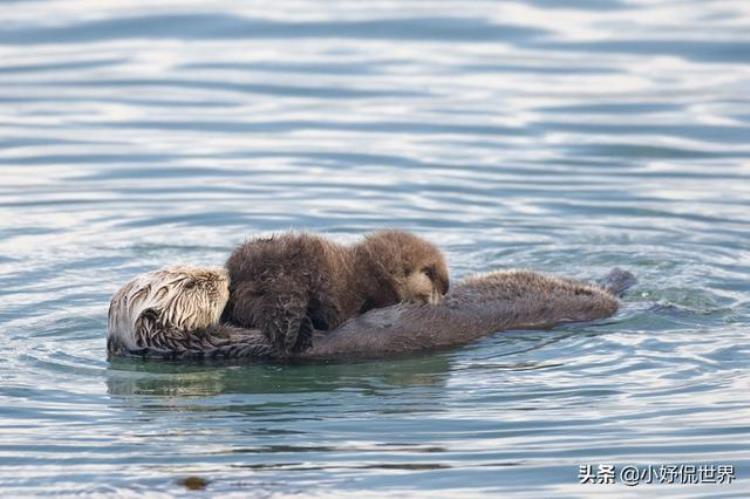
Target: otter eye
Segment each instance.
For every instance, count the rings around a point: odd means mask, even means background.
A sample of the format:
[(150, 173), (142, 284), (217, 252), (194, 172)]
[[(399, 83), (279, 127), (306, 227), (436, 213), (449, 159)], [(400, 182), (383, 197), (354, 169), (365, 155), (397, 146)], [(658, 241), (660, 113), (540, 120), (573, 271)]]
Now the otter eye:
[(434, 281), (435, 277), (435, 270), (432, 266), (428, 266), (421, 269), (421, 271), (427, 275), (427, 277)]
[(195, 287), (197, 283), (195, 280), (191, 279), (189, 280), (187, 280), (184, 285), (184, 289), (191, 289)]

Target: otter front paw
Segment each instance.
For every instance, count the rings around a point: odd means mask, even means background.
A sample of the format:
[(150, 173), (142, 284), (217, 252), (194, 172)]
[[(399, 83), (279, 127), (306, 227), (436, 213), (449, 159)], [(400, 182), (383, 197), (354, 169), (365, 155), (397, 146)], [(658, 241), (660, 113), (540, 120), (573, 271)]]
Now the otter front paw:
[(300, 323), (300, 327), (297, 333), (297, 337), (296, 342), (291, 346), (291, 351), (295, 353), (300, 353), (312, 347), (313, 343), (313, 335), (314, 329), (312, 321), (309, 316), (305, 316)]
[(278, 355), (283, 358), (288, 356), (291, 352), (298, 353), (308, 348), (312, 345), (313, 325), (311, 319), (303, 312), (305, 308), (301, 307), (295, 312), (292, 301), (283, 301), (265, 313), (260, 328), (272, 344)]

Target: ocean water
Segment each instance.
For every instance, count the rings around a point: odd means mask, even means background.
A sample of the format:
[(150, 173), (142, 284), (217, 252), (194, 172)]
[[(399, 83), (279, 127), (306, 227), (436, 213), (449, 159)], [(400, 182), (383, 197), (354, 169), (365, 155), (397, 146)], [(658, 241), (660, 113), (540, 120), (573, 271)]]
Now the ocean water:
[[(5, 1), (0, 16), (0, 423), (0, 492), (4, 495), (234, 495), (241, 498), (290, 495), (587, 497), (605, 494), (616, 496), (747, 497), (750, 490), (750, 5), (746, 0), (609, 0), (427, 1), (149, 2)], [(221, 265), (234, 245), (250, 236), (291, 229), (319, 230), (344, 243), (382, 226), (409, 229), (436, 242), (447, 254), (454, 279), (489, 270), (522, 267), (591, 280), (620, 265), (639, 277), (616, 317), (598, 323), (500, 333), (458, 350), (400, 360), (330, 365), (177, 364), (105, 359), (106, 312), (111, 293), (137, 273), (179, 262)], [(733, 483), (624, 485), (618, 472), (630, 465), (734, 466)], [(616, 484), (579, 484), (581, 466), (616, 466)]]

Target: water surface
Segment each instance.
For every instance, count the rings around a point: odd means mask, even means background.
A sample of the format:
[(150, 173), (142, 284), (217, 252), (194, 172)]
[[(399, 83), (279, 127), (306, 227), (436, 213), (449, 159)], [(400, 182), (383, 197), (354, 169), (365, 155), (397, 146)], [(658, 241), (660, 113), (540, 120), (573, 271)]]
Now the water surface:
[[(573, 497), (600, 494), (742, 497), (750, 491), (750, 8), (746, 1), (591, 0), (300, 2), (163, 2), (11, 2), (4, 6), (0, 31), (0, 345), (0, 485), (5, 495), (184, 493), (180, 480), (192, 475), (208, 479), (207, 492), (253, 496), (280, 494), (504, 495)], [(380, 227), (407, 228), (435, 241), (447, 252), (454, 280), (475, 272), (521, 266), (591, 280), (616, 265), (632, 270), (640, 279), (616, 317), (599, 323), (496, 335), (462, 349), (398, 361), (310, 366), (176, 364), (105, 360), (106, 311), (110, 294), (136, 273), (178, 262), (221, 265), (234, 245), (250, 236), (293, 228), (322, 231), (343, 242)], [(732, 485), (674, 486), (578, 485), (580, 464), (732, 464), (738, 477)]]

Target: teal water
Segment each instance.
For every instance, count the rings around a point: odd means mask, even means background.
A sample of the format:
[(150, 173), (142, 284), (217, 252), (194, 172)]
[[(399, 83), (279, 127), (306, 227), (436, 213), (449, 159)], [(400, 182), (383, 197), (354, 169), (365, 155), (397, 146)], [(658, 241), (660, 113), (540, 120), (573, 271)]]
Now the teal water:
[[(566, 497), (596, 496), (747, 497), (750, 489), (750, 8), (746, 0), (592, 0), (300, 2), (164, 2), (11, 2), (4, 4), (0, 29), (0, 346), (0, 490), (5, 497), (50, 494), (189, 495), (180, 480), (193, 475), (207, 480), (206, 494), (246, 496), (294, 495), (404, 495)], [(463, 349), (399, 361), (293, 367), (149, 363), (105, 360), (106, 312), (110, 294), (136, 273), (177, 262), (221, 264), (235, 244), (252, 235), (294, 228), (322, 231), (344, 242), (382, 226), (411, 229), (442, 246), (456, 278), (493, 269), (524, 267), (586, 279), (598, 278), (614, 265), (629, 269), (640, 278), (617, 316), (601, 323), (498, 334)], [(735, 465), (737, 479), (730, 485), (579, 485), (579, 465)]]

